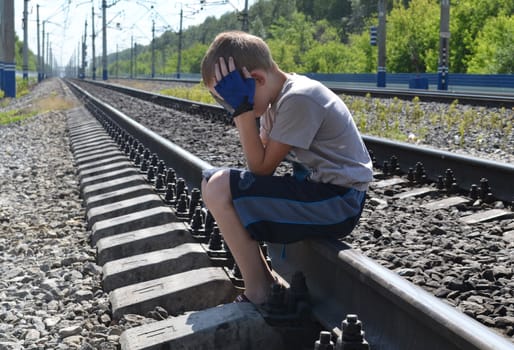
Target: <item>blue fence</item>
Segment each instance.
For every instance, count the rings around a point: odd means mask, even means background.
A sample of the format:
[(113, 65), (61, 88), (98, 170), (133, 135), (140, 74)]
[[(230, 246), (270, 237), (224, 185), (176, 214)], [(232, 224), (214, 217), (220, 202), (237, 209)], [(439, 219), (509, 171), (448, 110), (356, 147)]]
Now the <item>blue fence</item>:
[[(449, 87), (476, 87), (489, 88), (514, 89), (514, 74), (477, 74), (449, 73), (447, 76)], [(437, 89), (438, 85), (438, 73), (423, 73), (419, 74), (409, 73), (386, 73), (386, 86), (393, 85), (400, 85), (406, 88), (428, 88)], [(318, 81), (359, 84), (359, 83), (376, 85), (377, 81), (377, 73), (333, 73), (308, 73), (306, 75)], [(200, 74), (195, 74), (181, 73), (181, 79), (201, 80)], [(176, 78), (176, 75), (167, 75), (159, 77), (163, 78)]]
[[(514, 88), (514, 74), (476, 74), (448, 73), (448, 79), (449, 85), (458, 86), (472, 86), (485, 87), (508, 88)], [(377, 80), (377, 73), (351, 74), (327, 74), (311, 73), (307, 75), (319, 81), (332, 82), (364, 83), (371, 84), (376, 84)], [(386, 84), (400, 84), (408, 86), (410, 81), (414, 79), (427, 79), (429, 85), (437, 87), (438, 81), (438, 73), (423, 73), (419, 74), (405, 73), (388, 73), (386, 76)]]
[[(37, 78), (38, 74), (38, 72), (36, 71), (28, 71), (27, 74), (28, 74), (28, 78)], [(23, 77), (23, 71), (17, 70), (16, 71), (16, 77)]]
[[(449, 87), (453, 89), (462, 87), (477, 88), (507, 89), (514, 92), (514, 74), (477, 74), (449, 73), (447, 76)], [(412, 73), (386, 73), (386, 87), (393, 85), (400, 86), (403, 88), (424, 88), (437, 89), (439, 77), (437, 73), (422, 73), (418, 74)], [(358, 83), (377, 86), (377, 73), (308, 73), (306, 75), (316, 80), (326, 82), (360, 84)], [(195, 80), (200, 81), (202, 75), (193, 73), (180, 73), (180, 79), (187, 80)], [(174, 73), (163, 75), (156, 75), (155, 79), (176, 79), (177, 75)], [(151, 79), (150, 75), (137, 75), (136, 79)], [(129, 75), (119, 75), (120, 78), (129, 78)], [(116, 75), (111, 74), (108, 78), (115, 79)]]

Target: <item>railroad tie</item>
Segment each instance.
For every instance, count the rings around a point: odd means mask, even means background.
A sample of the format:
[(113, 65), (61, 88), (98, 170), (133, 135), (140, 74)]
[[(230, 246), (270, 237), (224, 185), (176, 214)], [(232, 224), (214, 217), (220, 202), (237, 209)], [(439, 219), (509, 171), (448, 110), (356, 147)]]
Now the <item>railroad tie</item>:
[[(167, 320), (176, 328), (184, 328), (192, 317), (198, 319), (198, 323), (192, 329), (195, 334), (203, 331), (212, 336), (222, 331), (228, 338), (236, 336), (242, 332), (252, 332), (252, 339), (262, 338), (261, 344), (270, 344), (272, 338), (280, 345), (280, 337), (268, 326), (264, 327), (265, 322), (259, 313), (246, 311), (251, 305), (234, 305), (230, 303), (238, 293), (223, 267), (213, 267), (211, 258), (206, 252), (205, 246), (195, 241), (185, 224), (178, 219), (175, 213), (150, 186), (145, 178), (111, 139), (102, 134), (102, 130), (81, 111), (70, 116), (69, 121), (70, 138), (79, 180), (79, 186), (86, 210), (87, 227), (91, 230), (91, 243), (97, 250), (97, 262), (103, 269), (103, 289), (110, 292), (113, 319), (118, 319), (127, 313), (147, 314), (157, 307), (163, 307), (171, 316), (188, 311), (189, 315)], [(179, 337), (174, 336), (171, 342), (184, 344), (197, 337)], [(139, 334), (141, 330), (137, 328), (129, 331)], [(131, 333), (127, 332), (124, 338), (132, 338)], [(210, 317), (214, 312), (219, 318)], [(279, 345), (270, 348), (280, 349)]]

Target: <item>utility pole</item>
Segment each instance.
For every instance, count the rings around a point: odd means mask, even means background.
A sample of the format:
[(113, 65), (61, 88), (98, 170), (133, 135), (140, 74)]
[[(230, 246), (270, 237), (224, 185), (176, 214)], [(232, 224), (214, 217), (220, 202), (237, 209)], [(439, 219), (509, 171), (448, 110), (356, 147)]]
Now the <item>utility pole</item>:
[(39, 14), (39, 4), (37, 4), (37, 69), (38, 81), (39, 83), (42, 79), (41, 68), (41, 61), (40, 42), (40, 33)]
[(249, 31), (249, 27), (248, 12), (248, 0), (245, 0), (245, 7), (244, 11), (242, 15), (243, 16), (242, 23), (242, 31), (247, 32)]
[(387, 9), (386, 4), (386, 0), (378, 0), (378, 27), (377, 31), (378, 43), (378, 56), (377, 79), (377, 87), (386, 87), (386, 13)]
[(45, 52), (45, 21), (43, 21), (42, 26), (42, 41), (41, 60), (41, 74), (42, 80), (45, 79), (45, 56), (44, 58)]
[(116, 57), (115, 55), (116, 63), (115, 70), (116, 78), (120, 77), (119, 76), (118, 73), (119, 75), (119, 57), (118, 44), (116, 44)]
[(91, 23), (92, 31), (92, 79), (95, 80), (96, 80), (96, 66), (95, 39), (95, 34), (94, 15), (94, 6), (92, 6), (92, 25)]
[(180, 24), (179, 31), (178, 36), (179, 34), (178, 47), (178, 56), (177, 69), (177, 73), (176, 75), (177, 79), (180, 79), (181, 63), (182, 40), (182, 33), (183, 15), (183, 11), (181, 7), (180, 16)]
[(131, 41), (130, 58), (130, 79), (133, 79), (133, 73), (134, 53), (134, 49), (133, 36), (131, 36)]
[(137, 54), (138, 56), (137, 47), (138, 47), (137, 42), (134, 42), (134, 77), (138, 78), (137, 77), (138, 73), (137, 68)]
[(155, 78), (155, 22), (156, 21), (152, 20), (152, 33), (151, 52), (151, 77), (154, 78)]
[(77, 59), (76, 65), (77, 69), (76, 74), (77, 72), (77, 77), (80, 78), (81, 70), (80, 71), (81, 63), (81, 51), (82, 53), (81, 47), (81, 43), (79, 42), (77, 46), (77, 54), (76, 61)]
[(102, 79), (104, 80), (108, 80), (107, 54), (107, 34), (106, 13), (106, 9), (107, 7), (106, 0), (102, 0), (102, 39), (103, 43), (102, 62)]
[(0, 2), (0, 62), (0, 87), (4, 92), (4, 96), (15, 98), (16, 96), (16, 87), (15, 70), (16, 66), (15, 61), (15, 41), (14, 18), (14, 0), (4, 0)]
[(438, 73), (438, 90), (448, 90), (448, 82), (449, 60), (449, 51), (450, 29), (449, 25), (450, 17), (450, 0), (441, 0), (440, 25), (440, 39), (439, 50)]
[(25, 0), (24, 3), (23, 24), (24, 37), (23, 44), (23, 67), (22, 65), (23, 73), (23, 78), (24, 80), (28, 80), (28, 13), (27, 9), (29, 0)]
[(87, 40), (86, 42), (87, 34), (87, 20), (85, 21), (85, 25), (84, 36), (82, 42), (82, 63), (80, 75), (80, 78), (84, 79), (85, 77), (86, 69), (87, 61), (86, 63), (87, 47)]
[(47, 65), (50, 69), (50, 70), (47, 75), (47, 76), (51, 76), (51, 72), (50, 60), (50, 56), (49, 51), (50, 53), (49, 33), (46, 33), (46, 58), (45, 62), (47, 62)]
[(49, 71), (49, 75), (50, 77), (54, 76), (54, 57), (52, 51), (52, 49), (49, 42), (48, 43), (48, 47), (49, 55), (48, 53)]
[(4, 3), (0, 1), (0, 90), (4, 90), (4, 84), (3, 80), (4, 74), (4, 63), (3, 65), (4, 59), (4, 22), (3, 18), (4, 14)]

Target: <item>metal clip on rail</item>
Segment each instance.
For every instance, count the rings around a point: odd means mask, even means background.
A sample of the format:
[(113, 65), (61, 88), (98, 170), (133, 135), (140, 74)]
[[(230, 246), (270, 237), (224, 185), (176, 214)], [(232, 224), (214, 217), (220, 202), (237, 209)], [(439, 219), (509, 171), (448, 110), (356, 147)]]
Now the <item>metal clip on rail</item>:
[(273, 284), (271, 294), (267, 303), (257, 306), (257, 309), (267, 324), (274, 328), (281, 336), (284, 342), (284, 349), (298, 349), (305, 348), (305, 344), (311, 344), (316, 339), (319, 328), (311, 312), (310, 298), (309, 293), (303, 273), (298, 271), (293, 276), (290, 283), (290, 287), (286, 288), (278, 283)]
[(362, 323), (355, 314), (348, 314), (345, 320), (343, 320), (341, 325), (342, 335), (338, 337), (335, 346), (334, 344), (331, 333), (327, 331), (320, 331), (319, 338), (315, 343), (314, 350), (369, 350), (370, 348), (368, 343), (364, 338), (364, 332), (362, 329)]
[(316, 341), (315, 344), (314, 350), (334, 350), (334, 343), (331, 339), (331, 333), (327, 331), (321, 331), (320, 333), (319, 340)]
[(336, 350), (369, 350), (370, 348), (368, 342), (364, 338), (364, 332), (362, 329), (362, 323), (355, 314), (348, 314), (341, 324), (342, 334), (337, 340), (336, 345)]
[(260, 312), (270, 325), (290, 325), (301, 324), (310, 314), (310, 300), (304, 274), (298, 271), (293, 275), (289, 290), (278, 283), (273, 284), (271, 294), (268, 302), (262, 305)]

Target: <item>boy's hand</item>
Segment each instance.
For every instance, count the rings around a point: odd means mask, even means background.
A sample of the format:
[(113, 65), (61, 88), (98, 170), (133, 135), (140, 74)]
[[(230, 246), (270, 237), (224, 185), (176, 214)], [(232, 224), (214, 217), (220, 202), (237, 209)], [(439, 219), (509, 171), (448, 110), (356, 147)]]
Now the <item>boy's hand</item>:
[(249, 77), (244, 78), (235, 67), (232, 57), (230, 56), (228, 70), (223, 58), (220, 58), (220, 65), (217, 64), (215, 68), (217, 83), (214, 87), (218, 94), (234, 109), (233, 118), (245, 112), (252, 110), (253, 108), (255, 89), (255, 81), (253, 78)]

